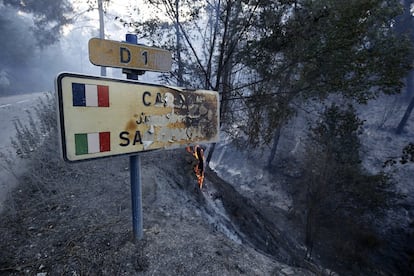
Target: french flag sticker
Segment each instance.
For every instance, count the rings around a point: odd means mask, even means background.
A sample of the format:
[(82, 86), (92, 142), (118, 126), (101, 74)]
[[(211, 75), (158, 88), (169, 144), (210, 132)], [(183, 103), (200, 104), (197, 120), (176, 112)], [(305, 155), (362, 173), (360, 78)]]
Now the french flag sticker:
[(109, 87), (102, 85), (85, 84), (77, 83), (72, 83), (72, 90), (73, 106), (86, 107), (109, 107)]

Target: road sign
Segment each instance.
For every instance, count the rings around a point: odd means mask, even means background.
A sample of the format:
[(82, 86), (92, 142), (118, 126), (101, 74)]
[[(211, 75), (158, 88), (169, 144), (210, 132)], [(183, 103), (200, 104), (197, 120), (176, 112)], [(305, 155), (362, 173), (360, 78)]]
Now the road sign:
[(171, 52), (163, 49), (116, 41), (93, 38), (90, 39), (88, 44), (89, 50), (89, 58), (92, 64), (100, 66), (104, 66), (137, 70), (167, 72), (171, 70), (172, 62), (172, 57)]
[(56, 85), (58, 97), (59, 117), (63, 158), (67, 161), (75, 161), (124, 154), (129, 154), (156, 149), (177, 147), (190, 144), (216, 142), (219, 138), (219, 102), (218, 93), (214, 91), (199, 90), (191, 91), (179, 88), (150, 84), (146, 84), (132, 81), (74, 74), (70, 73), (61, 73), (56, 80)]

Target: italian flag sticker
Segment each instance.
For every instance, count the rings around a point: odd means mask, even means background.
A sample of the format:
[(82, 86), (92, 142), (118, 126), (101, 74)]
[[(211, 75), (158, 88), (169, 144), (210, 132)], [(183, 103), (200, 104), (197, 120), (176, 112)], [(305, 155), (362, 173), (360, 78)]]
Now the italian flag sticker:
[(78, 155), (110, 151), (110, 132), (101, 132), (99, 133), (89, 133), (75, 134), (75, 154)]
[(96, 107), (109, 107), (109, 86), (99, 85), (86, 84), (76, 83), (72, 83), (72, 92), (73, 106)]

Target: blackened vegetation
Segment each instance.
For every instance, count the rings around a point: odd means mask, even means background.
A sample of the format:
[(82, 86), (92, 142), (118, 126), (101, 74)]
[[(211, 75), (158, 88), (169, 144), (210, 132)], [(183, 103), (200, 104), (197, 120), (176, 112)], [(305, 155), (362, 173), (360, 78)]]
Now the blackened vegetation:
[(221, 197), (223, 205), (231, 220), (232, 225), (244, 242), (250, 244), (256, 249), (277, 259), (290, 265), (294, 265), (299, 266), (304, 265), (303, 259), (303, 255), (299, 253), (295, 243), (282, 233), (277, 221), (272, 217), (267, 216), (262, 212), (255, 205), (250, 199), (243, 196), (229, 183), (220, 178), (213, 170), (207, 169), (206, 171), (207, 185), (213, 185)]
[(414, 143), (409, 143), (408, 145), (403, 148), (401, 157), (397, 158), (391, 158), (385, 161), (383, 167), (392, 166), (397, 164), (397, 159), (400, 164), (406, 164), (410, 162), (414, 162)]
[[(264, 211), (260, 203), (244, 196), (235, 189), (233, 185), (223, 179), (208, 167), (206, 167), (205, 174), (205, 181), (203, 190), (196, 188), (196, 181), (191, 169), (194, 161), (191, 156), (186, 159), (188, 166), (182, 166), (182, 173), (171, 174), (171, 178), (177, 178), (177, 183), (186, 183), (180, 187), (190, 193), (198, 203), (199, 207), (220, 224), (239, 238), (243, 243), (248, 244), (258, 251), (288, 265), (310, 269), (314, 269), (314, 266), (309, 261), (304, 259), (305, 252), (300, 246), (301, 242), (293, 239), (290, 234), (283, 231), (279, 225), (287, 223), (287, 215), (285, 211), (273, 209), (269, 212)], [(215, 202), (220, 202), (224, 210), (218, 211), (212, 206), (211, 200)], [(180, 175), (187, 175), (186, 179), (182, 179)], [(226, 213), (227, 217), (223, 216), (220, 212)], [(180, 162), (180, 157), (177, 156), (177, 161)]]
[(409, 143), (403, 150), (403, 154), (400, 161), (402, 164), (406, 164), (408, 162), (414, 162), (414, 143)]
[(361, 164), (361, 145), (359, 137), (363, 123), (356, 115), (353, 106), (341, 107), (334, 104), (321, 113), (321, 120), (310, 131), (304, 158), (303, 175), (296, 183), (295, 208), (306, 211), (300, 216), (303, 221), (307, 251), (307, 258), (311, 259), (316, 254), (320, 255), (327, 266), (331, 265), (337, 271), (341, 271), (345, 273), (379, 273), (378, 269), (391, 273), (400, 270), (396, 262), (386, 268), (380, 257), (385, 245), (385, 239), (376, 226), (377, 221), (382, 220), (386, 212), (396, 205), (401, 196), (395, 190), (394, 184), (389, 176), (383, 172), (371, 174), (364, 170)]

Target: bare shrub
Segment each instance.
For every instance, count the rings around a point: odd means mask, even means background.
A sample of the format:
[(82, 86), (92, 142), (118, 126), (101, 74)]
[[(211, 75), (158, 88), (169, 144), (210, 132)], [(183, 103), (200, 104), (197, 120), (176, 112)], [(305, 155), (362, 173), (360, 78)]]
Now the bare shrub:
[(45, 93), (45, 99), (41, 98), (38, 99), (33, 111), (26, 111), (28, 114), (27, 122), (23, 122), (19, 119), (17, 119), (13, 122), (16, 131), (16, 135), (11, 142), (19, 157), (24, 158), (34, 157), (31, 153), (41, 146), (47, 136), (52, 135), (52, 139), (56, 137), (57, 132), (56, 115), (56, 99), (53, 93)]

